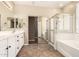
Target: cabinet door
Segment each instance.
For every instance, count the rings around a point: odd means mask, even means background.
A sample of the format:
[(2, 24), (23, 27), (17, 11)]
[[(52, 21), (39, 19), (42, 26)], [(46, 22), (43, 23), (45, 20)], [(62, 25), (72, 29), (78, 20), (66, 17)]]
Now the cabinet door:
[(23, 34), (24, 33), (20, 34), (20, 43), (19, 44), (21, 48), (24, 44), (24, 35)]
[(54, 30), (54, 19), (52, 18), (50, 22), (50, 30)]
[(15, 42), (16, 44), (15, 40), (15, 36), (11, 37), (8, 39), (8, 57), (15, 57), (16, 55), (16, 54), (15, 51), (16, 53), (15, 46)]
[(7, 57), (7, 51), (9, 51), (5, 48), (7, 48), (7, 39), (4, 39), (0, 41), (0, 57)]

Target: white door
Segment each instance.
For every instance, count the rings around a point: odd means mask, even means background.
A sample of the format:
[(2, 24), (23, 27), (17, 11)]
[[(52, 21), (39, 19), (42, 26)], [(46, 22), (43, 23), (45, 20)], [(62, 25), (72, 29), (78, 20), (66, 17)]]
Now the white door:
[(15, 36), (11, 36), (13, 37), (8, 38), (8, 57), (15, 57), (16, 55), (16, 54), (15, 51), (16, 53), (15, 46), (15, 42), (16, 44), (15, 40)]
[(4, 39), (0, 41), (0, 57), (7, 57), (7, 50), (8, 52), (7, 45), (7, 39)]
[(16, 35), (16, 39), (15, 37), (16, 41), (15, 39), (16, 43), (15, 42), (16, 45), (15, 47), (16, 51), (16, 55), (17, 55), (20, 49), (19, 45), (20, 47), (19, 42), (20, 40), (19, 35)]

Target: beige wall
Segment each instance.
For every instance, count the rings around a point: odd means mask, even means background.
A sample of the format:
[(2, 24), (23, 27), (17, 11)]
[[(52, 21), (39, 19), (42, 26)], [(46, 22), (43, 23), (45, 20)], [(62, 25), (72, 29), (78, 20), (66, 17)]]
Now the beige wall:
[[(14, 13), (13, 10), (10, 10), (7, 8), (0, 2), (0, 9), (1, 21), (1, 30), (7, 30), (8, 29), (8, 25), (9, 25), (7, 21), (7, 17), (13, 17)], [(5, 25), (5, 23), (6, 23), (6, 24)]]

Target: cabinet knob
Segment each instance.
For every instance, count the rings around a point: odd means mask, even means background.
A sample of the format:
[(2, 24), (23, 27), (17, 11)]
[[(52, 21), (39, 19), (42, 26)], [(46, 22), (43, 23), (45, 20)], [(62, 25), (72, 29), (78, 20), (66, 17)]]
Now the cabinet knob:
[(18, 39), (17, 42), (19, 41)]
[(17, 37), (19, 37), (18, 35)]
[(16, 48), (19, 49), (19, 47)]
[(8, 47), (11, 48), (11, 46)]
[(5, 49), (8, 50), (8, 47)]

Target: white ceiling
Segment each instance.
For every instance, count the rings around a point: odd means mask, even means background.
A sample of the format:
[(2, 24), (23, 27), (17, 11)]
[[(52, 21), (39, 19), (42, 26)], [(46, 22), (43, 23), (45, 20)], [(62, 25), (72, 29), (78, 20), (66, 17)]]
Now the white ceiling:
[(69, 3), (69, 1), (14, 1), (15, 5), (28, 5), (35, 6), (48, 7), (56, 8), (60, 8)]

